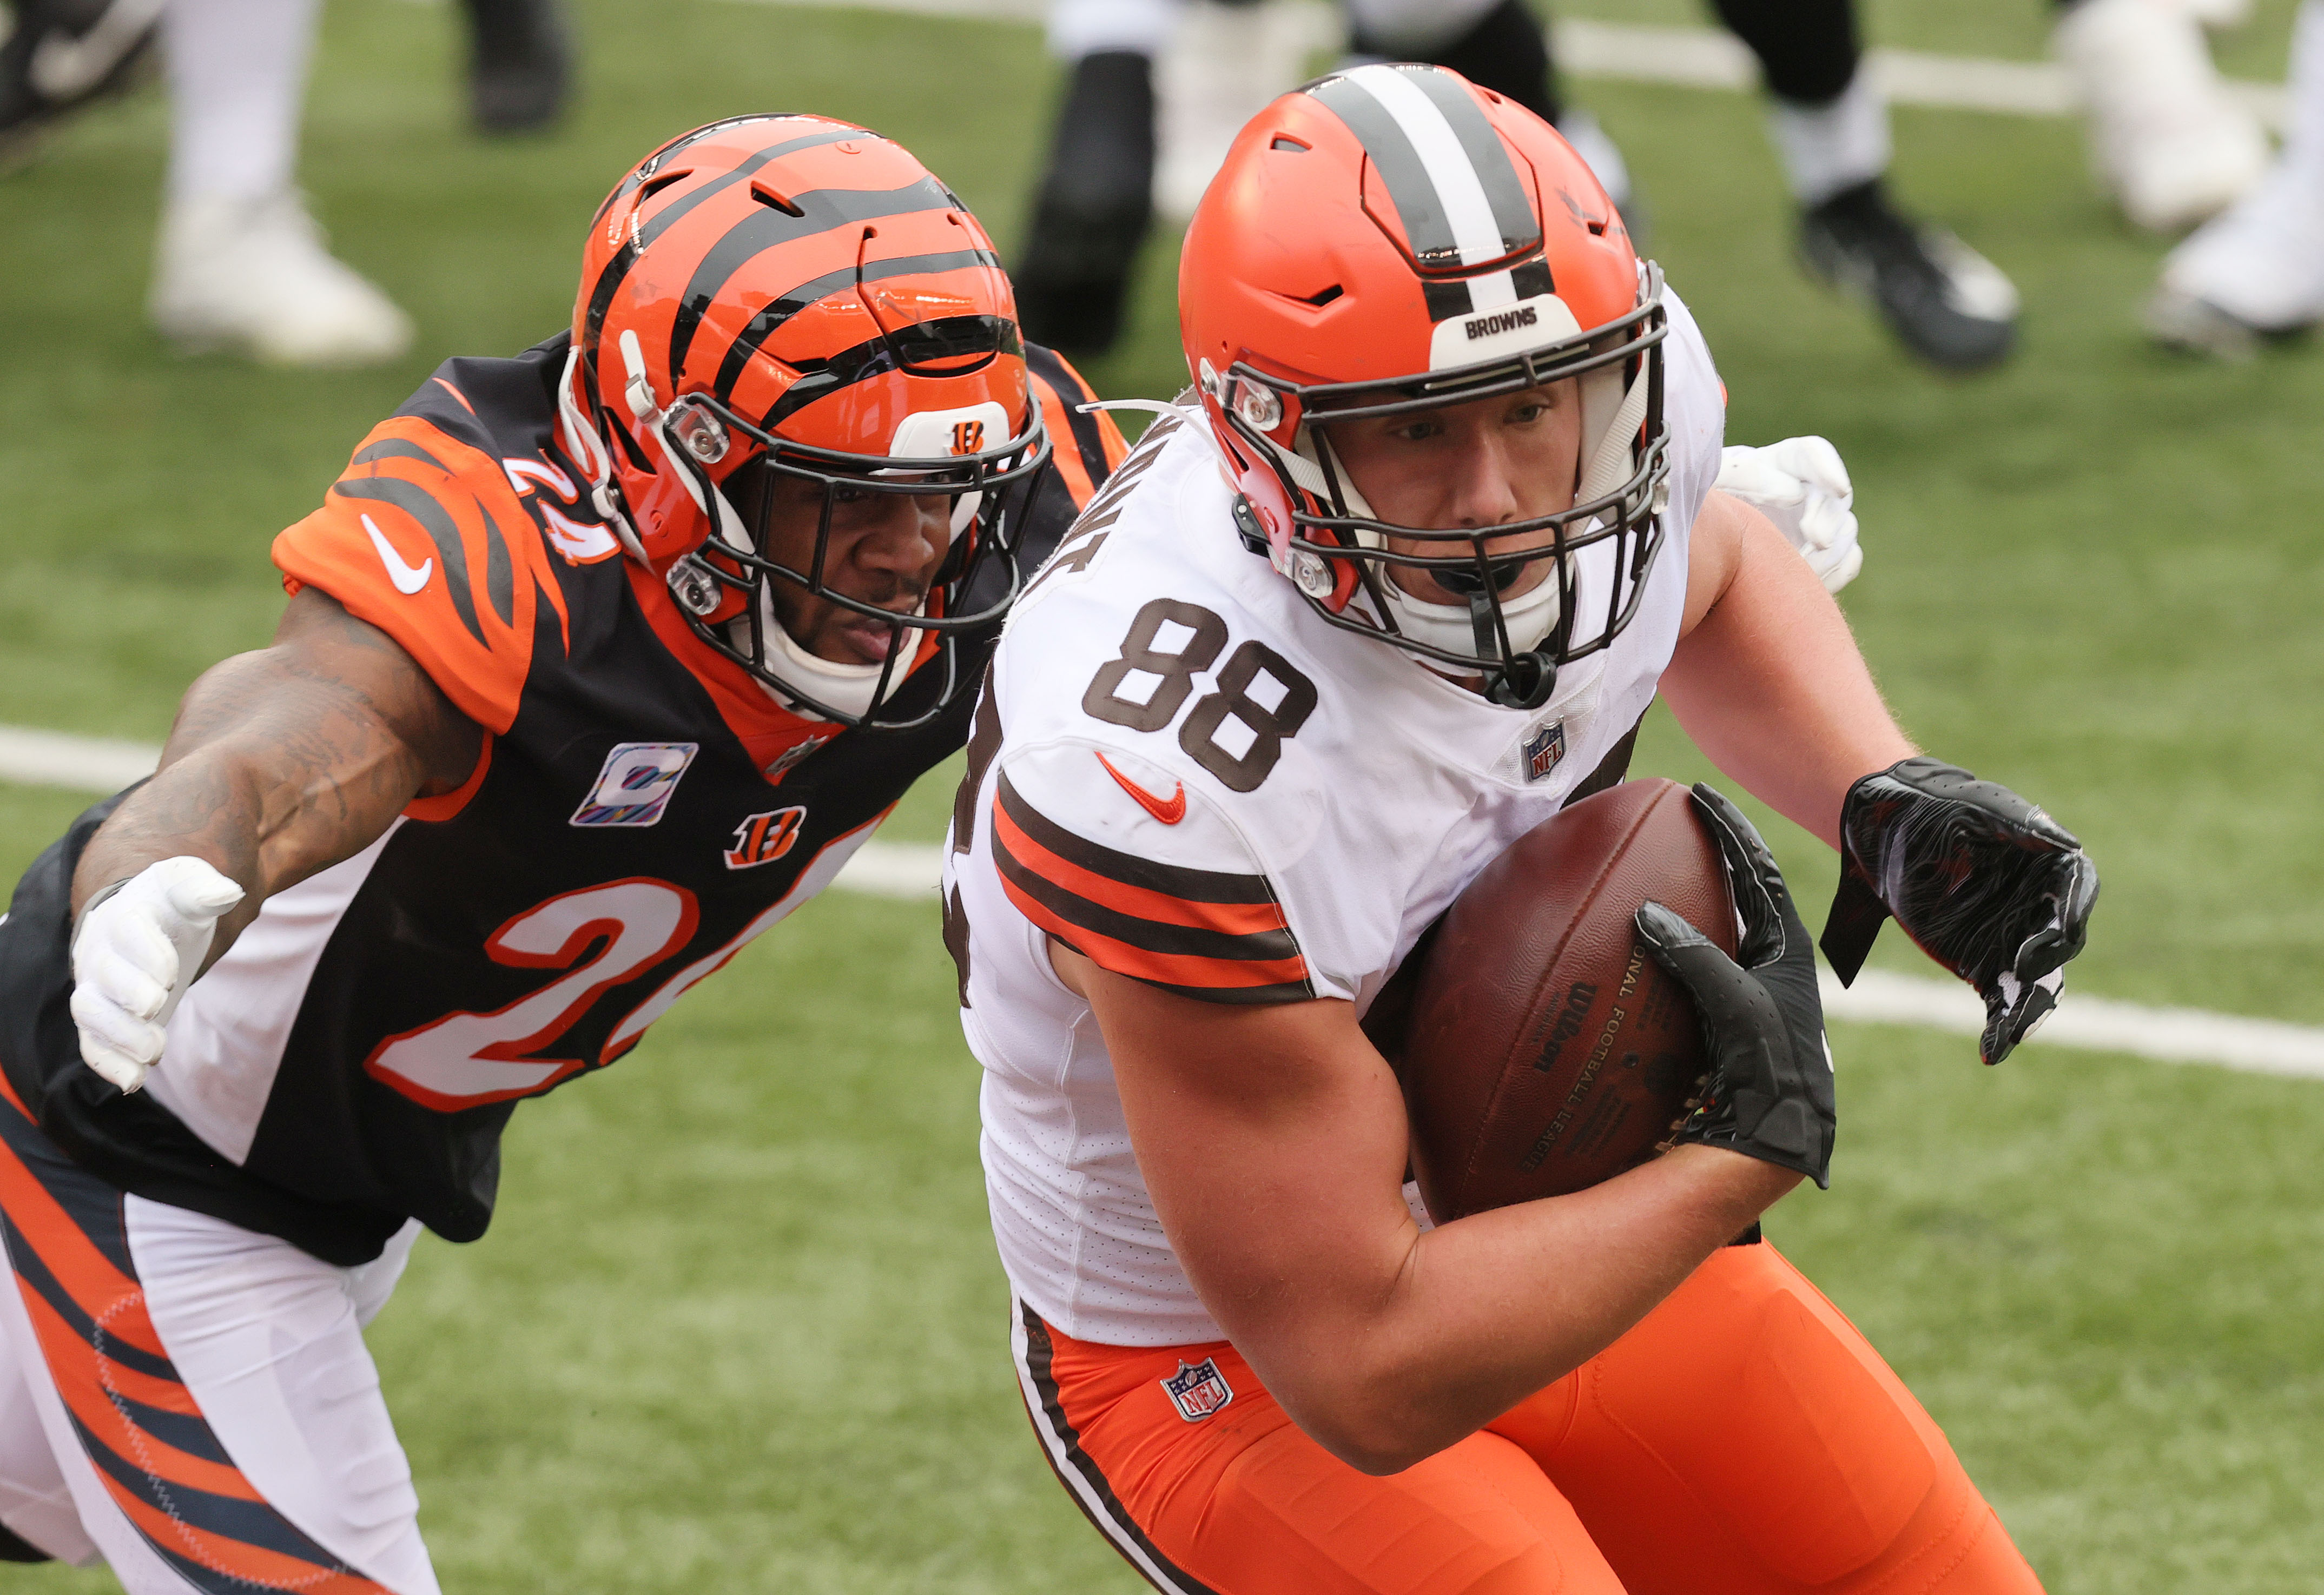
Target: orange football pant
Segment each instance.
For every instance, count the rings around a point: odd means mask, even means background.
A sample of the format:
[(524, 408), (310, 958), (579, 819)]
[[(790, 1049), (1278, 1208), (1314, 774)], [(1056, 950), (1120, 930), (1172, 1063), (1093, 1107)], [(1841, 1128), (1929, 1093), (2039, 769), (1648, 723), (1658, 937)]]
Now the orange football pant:
[[(1014, 1341), (1028, 1409), (1061, 1480), (1102, 1533), (1157, 1588), (1180, 1595), (2039, 1595), (2041, 1585), (1927, 1414), (1858, 1332), (1771, 1245), (1727, 1247), (1616, 1344), (1477, 1434), (1393, 1477), (1370, 1478), (1333, 1457), (1296, 1426), (1229, 1343), (1132, 1349), (1074, 1341), (1019, 1305)], [(1207, 1415), (1185, 1417), (1163, 1384), (1193, 1364), (1191, 1406)]]

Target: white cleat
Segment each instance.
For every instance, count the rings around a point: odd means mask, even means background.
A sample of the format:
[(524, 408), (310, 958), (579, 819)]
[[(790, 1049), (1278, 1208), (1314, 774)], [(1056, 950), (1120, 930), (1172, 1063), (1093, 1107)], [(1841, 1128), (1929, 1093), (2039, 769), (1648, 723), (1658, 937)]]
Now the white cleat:
[(2146, 309), (2149, 332), (2166, 344), (2233, 358), (2249, 357), (2263, 337), (2294, 332), (2324, 319), (2324, 186), (2314, 172), (2281, 161), (2259, 188), (2180, 244), (2166, 259), (2157, 292)]
[(1157, 157), (1152, 199), (1157, 212), (1177, 223), (1189, 219), (1241, 127), (1274, 99), (1305, 78), (1308, 56), (1337, 41), (1333, 14), (1323, 7), (1266, 0), (1259, 4), (1220, 4), (1218, 0), (1195, 0), (1185, 7), (1175, 35), (1157, 63)]
[(2080, 0), (2059, 23), (2052, 36), (2056, 52), (2076, 80), (2088, 110), (2094, 165), (2099, 178), (2134, 224), (2160, 233), (2180, 230), (2217, 214), (2253, 188), (2266, 170), (2267, 140), (2255, 115), (2227, 97), (2211, 61), (2200, 23), (2184, 0)]
[(1591, 111), (1568, 106), (1555, 127), (1589, 167), (1618, 212), (1627, 212), (1634, 197), (1631, 176), (1618, 147)]
[(367, 280), (332, 255), (296, 191), (287, 191), (258, 200), (202, 198), (172, 205), (164, 217), (149, 310), (154, 325), (166, 337), (191, 350), (232, 350), (272, 365), (345, 366), (392, 361), (410, 348), (414, 330), (408, 316)]
[(2184, 9), (2207, 30), (2226, 31), (2238, 29), (2249, 22), (2252, 13), (2252, 0), (2181, 0)]

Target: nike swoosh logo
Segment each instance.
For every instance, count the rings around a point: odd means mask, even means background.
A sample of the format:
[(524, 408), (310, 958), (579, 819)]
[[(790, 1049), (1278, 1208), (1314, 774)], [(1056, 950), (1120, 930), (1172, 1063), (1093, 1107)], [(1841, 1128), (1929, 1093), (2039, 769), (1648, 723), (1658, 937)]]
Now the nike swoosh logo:
[(367, 513), (362, 513), (360, 519), (371, 539), (396, 589), (405, 595), (416, 595), (427, 585), (432, 574), (434, 563), (432, 556), (425, 559), (416, 568), (407, 564), (380, 530)]
[(85, 93), (101, 83), (135, 47), (159, 17), (165, 0), (119, 0), (106, 8), (88, 32), (78, 39), (59, 30), (42, 38), (28, 64), (28, 78), (33, 88), (46, 99), (62, 102)]
[(1157, 798), (1134, 782), (1113, 765), (1101, 751), (1095, 756), (1114, 780), (1148, 813), (1162, 824), (1175, 825), (1183, 820), (1186, 812), (1186, 803), (1183, 782), (1178, 782), (1171, 797), (1167, 800)]

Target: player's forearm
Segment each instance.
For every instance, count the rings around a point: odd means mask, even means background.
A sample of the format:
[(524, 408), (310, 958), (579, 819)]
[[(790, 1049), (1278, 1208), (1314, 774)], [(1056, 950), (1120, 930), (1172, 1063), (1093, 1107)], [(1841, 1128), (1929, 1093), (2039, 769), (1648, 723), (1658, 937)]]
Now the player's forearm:
[(1417, 1237), (1386, 1288), (1353, 1295), (1341, 1314), (1314, 1311), (1274, 1348), (1236, 1342), (1302, 1428), (1351, 1465), (1372, 1473), (1395, 1472), (1454, 1443), (1604, 1350), (1678, 1286), (1703, 1259), (1743, 1231), (1797, 1180), (1787, 1171), (1711, 1148), (1682, 1148), (1652, 1164), (1585, 1192), (1472, 1216)]
[(189, 692), (156, 776), (127, 797), (90, 841), (76, 871), (72, 902), (77, 915), (97, 892), (168, 857), (200, 857), (244, 889), (245, 898), (220, 923), (210, 956), (221, 954), (269, 896), (359, 851), (379, 836), (420, 790), (428, 774), (414, 750), (383, 728), (335, 685), (306, 679), (289, 668), (277, 649), (229, 659), (208, 673)]
[(1794, 822), (1836, 845), (1841, 802), (1850, 783), (1916, 751), (1889, 713), (1840, 610), (1810, 570), (1762, 518), (1754, 515), (1742, 540), (1732, 580), (1696, 625), (1681, 640), (1660, 685), (1683, 728), (1716, 765)]

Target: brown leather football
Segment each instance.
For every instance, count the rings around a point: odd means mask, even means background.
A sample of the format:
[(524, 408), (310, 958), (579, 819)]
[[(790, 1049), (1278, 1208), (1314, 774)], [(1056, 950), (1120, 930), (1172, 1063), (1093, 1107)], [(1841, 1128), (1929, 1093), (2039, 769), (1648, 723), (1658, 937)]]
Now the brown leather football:
[(1643, 952), (1631, 917), (1649, 899), (1666, 904), (1732, 956), (1738, 945), (1734, 909), (1719, 853), (1694, 815), (1687, 787), (1661, 779), (1629, 781), (1574, 804), (1524, 836), (1465, 889), (1424, 948), (1397, 1060), (1410, 1120), (1412, 1165), (1430, 1214), (1438, 1221), (1591, 1186), (1646, 1161), (1666, 1136), (1707, 1065), (1696, 1014), (1683, 990)]

